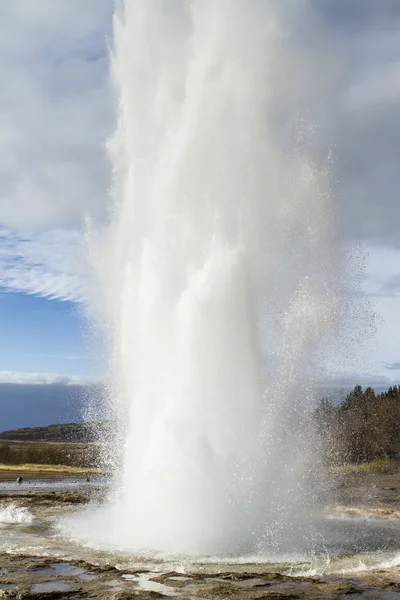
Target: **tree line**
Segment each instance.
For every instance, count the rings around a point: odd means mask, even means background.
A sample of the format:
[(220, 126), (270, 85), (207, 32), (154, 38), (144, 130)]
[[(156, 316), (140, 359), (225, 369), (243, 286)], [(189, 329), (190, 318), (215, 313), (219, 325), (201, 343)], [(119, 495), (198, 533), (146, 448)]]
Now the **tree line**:
[(384, 458), (396, 458), (400, 456), (400, 386), (395, 385), (384, 392), (376, 394), (372, 388), (368, 387), (364, 389), (359, 384), (337, 405), (327, 398), (323, 398), (315, 411), (314, 416), (316, 427), (322, 443), (322, 450), (327, 461), (334, 464), (347, 463), (359, 463)]

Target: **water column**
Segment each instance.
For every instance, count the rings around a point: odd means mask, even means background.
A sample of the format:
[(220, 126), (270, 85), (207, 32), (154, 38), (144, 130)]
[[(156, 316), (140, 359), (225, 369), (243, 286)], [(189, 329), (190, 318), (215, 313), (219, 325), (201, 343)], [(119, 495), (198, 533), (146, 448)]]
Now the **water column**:
[(172, 553), (264, 552), (292, 546), (305, 537), (312, 511), (306, 475), (313, 441), (305, 419), (312, 404), (316, 363), (321, 360), (320, 341), (337, 319), (341, 250), (336, 230), (335, 209), (326, 157), (313, 135), (314, 109), (325, 102), (319, 84), (324, 62), (306, 47), (314, 23), (308, 3), (279, 0), (170, 0), (126, 0), (115, 12), (111, 73), (118, 100), (118, 127), (108, 145), (114, 176), (111, 198), (111, 225), (97, 258), (102, 292), (102, 320), (108, 340), (110, 360), (110, 401), (121, 435), (111, 443), (114, 450), (119, 443), (122, 457), (110, 503), (109, 537), (120, 549)]

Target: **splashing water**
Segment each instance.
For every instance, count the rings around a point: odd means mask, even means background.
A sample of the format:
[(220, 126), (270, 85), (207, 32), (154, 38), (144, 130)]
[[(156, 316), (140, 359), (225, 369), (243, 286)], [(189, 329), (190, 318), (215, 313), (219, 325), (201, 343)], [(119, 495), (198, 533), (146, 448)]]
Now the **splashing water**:
[(106, 237), (97, 240), (96, 263), (103, 292), (99, 319), (110, 348), (111, 401), (121, 434), (112, 440), (111, 454), (122, 448), (121, 468), (100, 534), (119, 549), (159, 551), (169, 553), (238, 553), (295, 550), (303, 539), (312, 544), (312, 489), (306, 476), (314, 439), (306, 418), (313, 401), (313, 383), (323, 362), (323, 340), (337, 323), (342, 252), (337, 236), (336, 207), (332, 198), (327, 147), (313, 129), (313, 118), (319, 118), (329, 106), (329, 76), (321, 57), (306, 43), (313, 38), (313, 16), (307, 3), (282, 0), (178, 0), (165, 2), (128, 0), (115, 13), (112, 76), (118, 92), (118, 128), (108, 147), (114, 169), (112, 220)]
[(16, 524), (14, 523), (29, 524), (33, 522), (33, 516), (29, 510), (24, 507), (19, 507), (12, 503), (6, 505), (0, 506), (0, 525), (5, 524)]

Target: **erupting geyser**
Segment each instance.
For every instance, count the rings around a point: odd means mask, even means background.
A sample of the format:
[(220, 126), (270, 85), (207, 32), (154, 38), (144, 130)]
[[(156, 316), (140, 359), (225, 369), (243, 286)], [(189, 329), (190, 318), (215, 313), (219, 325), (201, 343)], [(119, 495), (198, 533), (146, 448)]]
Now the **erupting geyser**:
[(307, 3), (278, 0), (126, 0), (115, 14), (112, 77), (118, 93), (118, 128), (108, 147), (114, 170), (110, 229), (95, 252), (103, 297), (101, 318), (110, 348), (111, 401), (121, 434), (110, 450), (122, 443), (122, 464), (101, 528), (103, 539), (122, 549), (175, 553), (239, 553), (293, 550), (300, 539), (312, 540), (312, 498), (306, 470), (314, 440), (306, 418), (313, 401), (313, 382), (322, 359), (321, 338), (337, 320), (341, 253), (337, 235), (326, 147), (313, 131), (314, 119), (319, 120), (329, 96), (321, 98), (322, 59), (311, 49), (313, 18)]

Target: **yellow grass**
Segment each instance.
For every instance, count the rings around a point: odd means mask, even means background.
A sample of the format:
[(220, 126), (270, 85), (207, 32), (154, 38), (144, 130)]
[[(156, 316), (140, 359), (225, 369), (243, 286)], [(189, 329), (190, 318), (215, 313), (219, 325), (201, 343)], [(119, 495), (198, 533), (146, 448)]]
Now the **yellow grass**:
[(349, 473), (384, 473), (389, 471), (393, 465), (391, 460), (383, 457), (382, 459), (377, 459), (369, 462), (357, 464), (346, 464), (335, 468), (336, 472)]
[(46, 472), (83, 474), (89, 473), (96, 474), (102, 474), (104, 470), (96, 468), (86, 468), (70, 466), (60, 465), (34, 464), (29, 464), (29, 463), (17, 465), (1, 464), (0, 462), (0, 471), (13, 471), (36, 472)]

